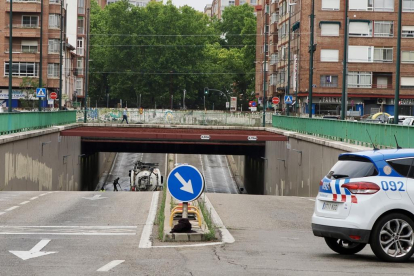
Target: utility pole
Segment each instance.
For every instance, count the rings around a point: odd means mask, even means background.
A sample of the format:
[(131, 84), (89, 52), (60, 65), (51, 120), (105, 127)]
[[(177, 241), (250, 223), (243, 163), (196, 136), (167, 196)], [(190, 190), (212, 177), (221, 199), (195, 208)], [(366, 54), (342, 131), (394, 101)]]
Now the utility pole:
[[(296, 3), (290, 3), (290, 1), (288, 5), (289, 7), (289, 14), (288, 33), (289, 36), (288, 41), (288, 69), (287, 88), (287, 93), (286, 93), (289, 97), (290, 92), (291, 74), (290, 66), (291, 60), (291, 18), (292, 12), (291, 14), (291, 9), (293, 5), (296, 5)], [(286, 115), (289, 116), (289, 104), (286, 104)]]
[(62, 59), (63, 51), (63, 21), (63, 1), (61, 1), (61, 15), (60, 34), (60, 63), (59, 82), (59, 96), (58, 94), (59, 100), (59, 110), (62, 110), (62, 79), (63, 61), (63, 57)]
[(90, 23), (89, 25), (90, 17), (90, 10), (88, 7), (87, 11), (87, 15), (86, 30), (87, 31), (86, 36), (86, 51), (85, 56), (86, 56), (85, 60), (86, 64), (85, 77), (85, 106), (84, 119), (84, 123), (88, 122), (87, 121), (87, 110), (88, 84), (88, 79), (89, 59), (89, 33)]
[(184, 88), (183, 93), (183, 110), (187, 109), (185, 107), (185, 101), (186, 91)]
[(394, 107), (394, 124), (398, 124), (399, 118), (399, 99), (400, 79), (400, 74), (401, 44), (401, 36), (402, 6), (402, 0), (399, 0), (398, 17), (398, 29), (397, 46), (397, 50), (396, 71), (396, 77)]
[[(43, 87), (42, 82), (42, 69), (43, 59), (42, 61), (43, 53), (43, 0), (41, 0), (41, 8), (40, 25), (40, 48), (39, 73), (39, 87), (41, 88)], [(42, 97), (39, 97), (38, 106), (38, 110), (41, 111), (41, 107)]]
[(347, 106), (347, 87), (348, 65), (348, 28), (349, 24), (348, 13), (348, 4), (349, 4), (348, 0), (345, 0), (345, 13), (344, 40), (344, 44), (343, 65), (343, 69), (342, 90), (341, 109), (342, 111), (341, 116), (341, 120), (345, 120), (346, 118)]
[(12, 19), (13, 15), (12, 10), (12, 6), (13, 0), (10, 0), (10, 4), (9, 25), (10, 23), (9, 30), (9, 86), (8, 105), (8, 112), (12, 112), (12, 95), (13, 97), (12, 84), (13, 67), (12, 58), (12, 28), (13, 30)]
[(266, 69), (266, 54), (267, 36), (267, 32), (266, 28), (267, 24), (267, 2), (265, 2), (264, 10), (263, 14), (264, 30), (264, 54), (263, 73), (263, 127), (265, 127), (266, 119), (266, 106), (267, 102), (266, 97), (267, 99), (266, 90), (266, 82), (267, 78)]
[(312, 118), (312, 109), (313, 105), (312, 100), (313, 80), (313, 54), (315, 50), (314, 39), (314, 13), (315, 5), (314, 0), (312, 0), (312, 6), (310, 18), (310, 42), (309, 51), (310, 55), (309, 66), (309, 86), (308, 91), (309, 89), (308, 104), (309, 118)]

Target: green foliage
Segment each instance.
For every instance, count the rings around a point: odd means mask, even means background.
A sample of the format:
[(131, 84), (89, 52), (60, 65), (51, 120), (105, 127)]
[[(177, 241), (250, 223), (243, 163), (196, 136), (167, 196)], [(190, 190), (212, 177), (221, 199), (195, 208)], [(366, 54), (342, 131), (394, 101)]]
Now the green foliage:
[[(90, 81), (90, 93), (92, 101), (96, 100), (102, 104), (106, 101), (106, 92), (114, 102), (127, 101), (129, 106), (138, 107), (140, 94), (143, 108), (154, 107), (170, 108), (171, 95), (174, 99), (174, 108), (178, 108), (182, 105), (183, 90), (186, 90), (186, 107), (194, 109), (203, 108), (204, 87), (221, 90), (232, 96), (245, 93), (250, 89), (254, 89), (255, 53), (256, 36), (250, 34), (256, 34), (256, 20), (252, 8), (247, 5), (225, 8), (222, 21), (212, 19), (188, 6), (178, 8), (169, 1), (165, 4), (158, 2), (150, 2), (145, 8), (132, 6), (125, 0), (109, 5), (103, 10), (92, 0), (91, 6)], [(224, 109), (226, 100), (220, 93), (210, 92), (205, 102), (209, 109), (213, 102), (217, 108)], [(230, 45), (240, 45), (235, 47)]]

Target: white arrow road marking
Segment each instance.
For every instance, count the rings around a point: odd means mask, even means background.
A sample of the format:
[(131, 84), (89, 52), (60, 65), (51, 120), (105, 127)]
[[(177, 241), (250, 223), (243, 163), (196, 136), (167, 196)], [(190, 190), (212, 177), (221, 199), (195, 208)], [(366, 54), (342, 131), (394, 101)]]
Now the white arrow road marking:
[(89, 197), (83, 197), (84, 199), (93, 200), (97, 200), (106, 198), (108, 197), (101, 197), (101, 195), (95, 195), (92, 197), (87, 198)]
[(97, 270), (97, 271), (102, 272), (107, 272), (118, 265), (124, 262), (126, 260), (116, 260), (112, 261), (102, 267)]
[(59, 253), (57, 252), (50, 252), (40, 251), (52, 240), (43, 239), (45, 240), (42, 240), (29, 251), (8, 251), (23, 260), (27, 260), (33, 258), (39, 257), (55, 253)]
[(182, 190), (189, 193), (194, 194), (193, 189), (192, 183), (191, 182), (191, 178), (187, 183), (177, 171), (174, 175), (179, 181), (183, 186), (183, 187), (179, 188)]

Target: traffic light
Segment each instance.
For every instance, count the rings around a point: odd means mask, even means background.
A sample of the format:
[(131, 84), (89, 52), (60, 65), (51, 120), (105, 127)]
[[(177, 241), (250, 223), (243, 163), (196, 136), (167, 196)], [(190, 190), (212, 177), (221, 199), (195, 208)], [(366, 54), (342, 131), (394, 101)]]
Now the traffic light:
[(208, 95), (209, 93), (209, 89), (210, 88), (206, 87), (204, 89), (204, 95)]

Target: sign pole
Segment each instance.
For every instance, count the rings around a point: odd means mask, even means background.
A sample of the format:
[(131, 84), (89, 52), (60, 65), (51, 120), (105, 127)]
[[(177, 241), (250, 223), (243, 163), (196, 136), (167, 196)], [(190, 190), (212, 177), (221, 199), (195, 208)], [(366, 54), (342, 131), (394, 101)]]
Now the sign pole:
[(12, 20), (13, 15), (12, 14), (12, 10), (13, 0), (10, 0), (10, 24), (9, 22), (10, 26), (9, 33), (10, 31), (9, 38), (9, 87), (8, 106), (8, 112), (12, 112), (12, 77), (13, 73), (12, 54), (12, 31), (13, 27)]
[(182, 218), (187, 219), (188, 217), (188, 202), (183, 202), (183, 207)]

